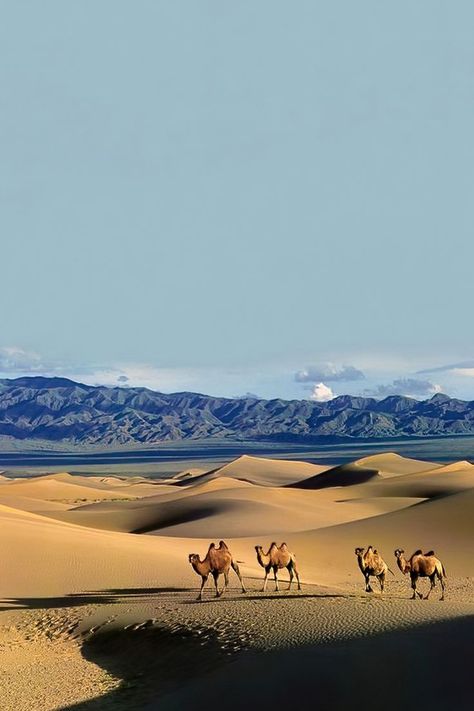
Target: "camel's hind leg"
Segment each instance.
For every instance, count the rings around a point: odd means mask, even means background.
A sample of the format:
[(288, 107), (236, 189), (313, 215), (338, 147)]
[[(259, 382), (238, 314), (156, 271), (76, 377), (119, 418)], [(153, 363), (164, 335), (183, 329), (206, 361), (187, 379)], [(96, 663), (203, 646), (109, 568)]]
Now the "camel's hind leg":
[(228, 570), (224, 570), (223, 572), (224, 578), (224, 585), (221, 591), (219, 593), (217, 590), (217, 581), (216, 584), (216, 594), (218, 597), (222, 596), (226, 589), (227, 589), (229, 582), (229, 574)]
[(274, 566), (273, 568), (275, 584), (275, 591), (279, 592), (279, 587), (277, 574), (278, 570), (277, 566)]
[(384, 592), (384, 588), (386, 576), (385, 573), (382, 573), (382, 574), (378, 576), (379, 584), (380, 584), (381, 592), (382, 593)]
[(218, 584), (219, 574), (217, 571), (213, 571), (212, 574), (214, 580), (215, 588), (215, 596), (218, 597), (220, 596), (218, 588)]
[(445, 585), (445, 581), (443, 575), (438, 575), (442, 590), (442, 594), (440, 598), (440, 601), (444, 601)]
[(422, 599), (423, 595), (419, 592), (416, 589), (417, 580), (417, 576), (412, 576), (411, 579), (411, 586), (413, 590), (412, 598), (410, 599), (416, 599), (417, 594), (419, 598)]
[[(238, 577), (241, 584), (242, 589), (242, 593), (246, 593), (246, 589), (240, 571), (238, 564), (234, 561), (232, 559), (231, 566), (232, 568)], [(265, 581), (266, 583), (266, 579), (265, 577)], [(267, 573), (266, 576), (267, 578)]]
[(197, 600), (202, 600), (203, 598), (203, 589), (208, 579), (208, 576), (202, 576), (202, 581), (200, 590)]
[(428, 600), (431, 593), (434, 588), (436, 583), (436, 578), (434, 573), (433, 575), (429, 576), (430, 582), (430, 588), (427, 593), (424, 599), (427, 600)]
[(289, 581), (288, 590), (290, 590), (293, 579), (294, 578), (293, 567), (290, 562), (290, 564), (287, 567), (289, 574)]
[(292, 563), (292, 567), (297, 580), (297, 589), (301, 591), (301, 587), (299, 574), (296, 563), (293, 559)]

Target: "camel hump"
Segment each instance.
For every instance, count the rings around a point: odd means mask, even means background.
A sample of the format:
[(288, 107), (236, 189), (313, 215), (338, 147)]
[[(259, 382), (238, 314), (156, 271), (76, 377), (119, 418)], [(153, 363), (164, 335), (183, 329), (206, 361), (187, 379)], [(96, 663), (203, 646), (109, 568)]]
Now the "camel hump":
[(220, 540), (219, 543), (219, 548), (222, 549), (228, 550), (228, 546), (226, 544), (223, 540)]
[(215, 543), (213, 542), (212, 541), (209, 545), (208, 551), (214, 550), (215, 548)]
[(435, 554), (433, 550), (431, 550), (424, 554), (426, 557), (430, 556), (434, 556)]
[(270, 545), (270, 550), (274, 548), (277, 548), (278, 547), (276, 543), (277, 542), (272, 542)]
[(419, 549), (417, 550), (413, 553), (412, 557), (419, 555), (423, 555), (422, 551), (423, 550)]
[(287, 544), (284, 542), (282, 542), (280, 546), (280, 550), (284, 550), (284, 551), (288, 550)]

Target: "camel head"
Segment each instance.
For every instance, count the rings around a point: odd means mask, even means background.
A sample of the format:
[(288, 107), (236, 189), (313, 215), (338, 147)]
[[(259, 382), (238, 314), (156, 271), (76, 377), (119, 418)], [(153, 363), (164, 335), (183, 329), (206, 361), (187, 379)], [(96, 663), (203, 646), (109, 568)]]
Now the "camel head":
[(355, 555), (358, 557), (362, 556), (364, 552), (365, 549), (362, 547), (359, 547), (355, 548)]
[(200, 561), (199, 556), (199, 554), (194, 553), (190, 553), (192, 554), (189, 554), (188, 558), (191, 565), (198, 563)]
[(404, 553), (404, 551), (403, 549), (399, 549), (397, 548), (394, 552), (394, 554), (397, 560), (399, 560)]
[(261, 545), (255, 545), (255, 549), (257, 553), (259, 552), (263, 552), (263, 549)]

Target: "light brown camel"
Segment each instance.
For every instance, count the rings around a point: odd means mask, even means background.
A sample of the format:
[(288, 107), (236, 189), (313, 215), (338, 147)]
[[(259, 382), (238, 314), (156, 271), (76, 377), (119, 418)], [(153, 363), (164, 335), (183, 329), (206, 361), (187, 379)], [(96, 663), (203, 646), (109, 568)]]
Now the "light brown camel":
[(409, 573), (413, 592), (412, 599), (416, 599), (417, 594), (420, 599), (424, 597), (416, 588), (418, 577), (428, 577), (431, 583), (430, 588), (424, 599), (428, 599), (436, 583), (436, 577), (440, 581), (442, 592), (440, 600), (444, 600), (446, 572), (443, 564), (435, 555), (433, 550), (423, 554), (421, 549), (417, 550), (408, 561), (404, 558), (404, 549), (396, 549), (394, 552), (397, 562), (399, 568), (404, 575)]
[(370, 584), (370, 577), (372, 576), (377, 578), (381, 588), (381, 592), (383, 593), (387, 570), (393, 574), (378, 552), (370, 544), (364, 554), (364, 548), (359, 547), (355, 549), (355, 555), (357, 556), (359, 567), (365, 579), (366, 587), (366, 592), (374, 592)]
[[(242, 588), (242, 593), (246, 592), (243, 580), (238, 566), (224, 541), (221, 540), (217, 549), (214, 543), (211, 543), (205, 558), (201, 561), (199, 555), (195, 553), (189, 554), (189, 561), (196, 573), (201, 576), (202, 582), (199, 595), (197, 599), (202, 601), (203, 593), (203, 589), (208, 579), (209, 575), (213, 575), (216, 592), (216, 597), (220, 597), (228, 586), (229, 580), (229, 571), (231, 567), (234, 570), (240, 581)], [(222, 573), (224, 576), (224, 585), (221, 591), (218, 590), (218, 578)]]
[(295, 555), (289, 551), (286, 543), (282, 543), (279, 548), (275, 542), (272, 542), (267, 553), (264, 553), (262, 546), (255, 546), (258, 562), (265, 569), (265, 574), (262, 592), (265, 592), (269, 573), (273, 569), (275, 582), (275, 590), (279, 591), (277, 572), (279, 569), (288, 568), (290, 579), (288, 589), (289, 590), (295, 574), (296, 575), (298, 590), (301, 590), (299, 575), (297, 568)]

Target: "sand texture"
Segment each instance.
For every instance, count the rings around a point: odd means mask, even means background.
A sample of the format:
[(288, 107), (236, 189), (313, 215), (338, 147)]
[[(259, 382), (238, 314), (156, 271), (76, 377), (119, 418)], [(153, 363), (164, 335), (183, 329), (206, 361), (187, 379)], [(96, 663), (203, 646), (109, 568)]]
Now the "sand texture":
[[(474, 466), (466, 461), (443, 465), (383, 453), (330, 469), (306, 463), (244, 456), (213, 471), (192, 470), (163, 481), (140, 477), (51, 475), (25, 478), (0, 477), (1, 574), (0, 579), (0, 687), (2, 711), (30, 711), (124, 709), (198, 709), (222, 702), (226, 708), (271, 708), (285, 701), (303, 709), (367, 709), (379, 704), (390, 709), (414, 703), (418, 709), (471, 708), (470, 659), (474, 629)], [(210, 541), (225, 539), (244, 577), (248, 593), (243, 594), (232, 570), (229, 589), (217, 600), (209, 580), (201, 603), (196, 601), (200, 580), (187, 561), (192, 551), (204, 558)], [(398, 570), (393, 552), (399, 546), (409, 555), (417, 549), (434, 550), (448, 571), (446, 601), (440, 602), (439, 584), (429, 600), (411, 600), (410, 580)], [(262, 592), (263, 570), (257, 562), (254, 547), (258, 543), (266, 550), (272, 541), (285, 541), (296, 556), (303, 589), (288, 589), (288, 571), (280, 571), (280, 593), (270, 578), (266, 592)], [(353, 549), (375, 545), (391, 569), (383, 597), (374, 579), (374, 594), (367, 593)], [(424, 578), (418, 585), (425, 594), (430, 584)]]

